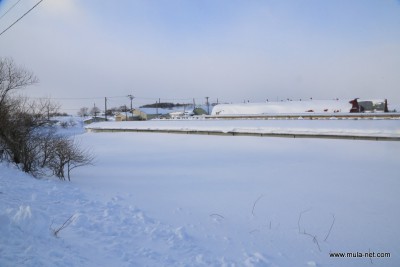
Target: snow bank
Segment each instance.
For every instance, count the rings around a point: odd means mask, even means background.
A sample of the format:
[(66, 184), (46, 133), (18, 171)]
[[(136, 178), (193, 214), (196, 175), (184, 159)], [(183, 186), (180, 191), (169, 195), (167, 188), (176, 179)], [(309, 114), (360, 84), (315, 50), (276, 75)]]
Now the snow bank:
[(305, 120), (161, 120), (159, 121), (123, 122), (104, 122), (92, 124), (86, 127), (86, 129), (131, 129), (154, 130), (194, 131), (198, 130), (205, 131), (218, 131), (224, 133), (230, 132), (245, 133), (261, 133), (268, 134), (272, 133), (279, 134), (302, 134), (317, 135), (321, 134), (330, 135), (350, 135), (365, 136), (388, 137), (400, 137), (400, 120)]

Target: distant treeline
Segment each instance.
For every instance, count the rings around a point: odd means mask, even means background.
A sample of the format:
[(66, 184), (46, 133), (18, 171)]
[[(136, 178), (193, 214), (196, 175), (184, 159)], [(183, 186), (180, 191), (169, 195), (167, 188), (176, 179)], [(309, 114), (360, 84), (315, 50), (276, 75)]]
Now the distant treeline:
[(175, 107), (183, 107), (192, 106), (192, 104), (171, 103), (165, 102), (160, 103), (148, 104), (147, 104), (140, 107), (141, 108), (158, 108), (171, 109)]

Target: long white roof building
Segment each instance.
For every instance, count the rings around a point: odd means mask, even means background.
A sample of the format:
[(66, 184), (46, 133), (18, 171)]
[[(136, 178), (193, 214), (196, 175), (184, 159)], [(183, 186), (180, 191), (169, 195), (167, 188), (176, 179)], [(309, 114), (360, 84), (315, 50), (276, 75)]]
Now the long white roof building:
[[(387, 105), (386, 100), (359, 100), (353, 99), (355, 100), (317, 100), (295, 101), (274, 102), (256, 103), (226, 104), (219, 104), (214, 107), (211, 115), (243, 115), (266, 114), (304, 113), (344, 113), (370, 111), (384, 112), (384, 106)], [(363, 103), (371, 103), (371, 108), (355, 111), (355, 106)], [(356, 105), (352, 103), (355, 101)]]

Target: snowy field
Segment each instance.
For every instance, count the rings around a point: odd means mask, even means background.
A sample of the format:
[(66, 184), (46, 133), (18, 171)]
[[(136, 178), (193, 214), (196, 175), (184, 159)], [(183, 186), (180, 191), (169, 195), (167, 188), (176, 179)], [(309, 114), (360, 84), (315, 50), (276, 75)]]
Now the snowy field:
[[(71, 183), (50, 179), (36, 180), (5, 164), (0, 164), (0, 266), (289, 266), (400, 266), (400, 214), (398, 206), (400, 202), (399, 158), (400, 142), (300, 139), (132, 133), (84, 133), (74, 127), (75, 138), (96, 155), (95, 165), (73, 170)], [(375, 257), (330, 257), (330, 253), (351, 253), (375, 253)], [(399, 125), (384, 120), (382, 131), (397, 131)], [(344, 124), (336, 126), (336, 121), (327, 121), (323, 128), (347, 129)], [(71, 216), (71, 224), (54, 236), (52, 232), (60, 227)], [(293, 127), (293, 122), (280, 121), (281, 127)], [(376, 124), (364, 124), (365, 130), (375, 130)], [(352, 122), (352, 127), (362, 130), (362, 125)], [(378, 253), (390, 253), (390, 257), (377, 257)]]

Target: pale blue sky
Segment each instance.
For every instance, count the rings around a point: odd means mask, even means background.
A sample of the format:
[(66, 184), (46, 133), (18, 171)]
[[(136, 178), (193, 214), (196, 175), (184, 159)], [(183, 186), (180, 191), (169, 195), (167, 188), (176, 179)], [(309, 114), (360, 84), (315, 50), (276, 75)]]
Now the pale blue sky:
[[(7, 32), (0, 36), (0, 56), (13, 57), (15, 61), (34, 71), (40, 79), (41, 83), (25, 91), (28, 95), (37, 97), (48, 96), (56, 98), (89, 98), (84, 100), (60, 100), (65, 109), (72, 111), (82, 105), (90, 106), (96, 101), (100, 107), (103, 103), (100, 97), (133, 94), (137, 105), (161, 99), (178, 102), (195, 98), (201, 103), (207, 95), (213, 100), (236, 102), (247, 100), (255, 102), (290, 98), (295, 99), (312, 97), (316, 99), (348, 98), (388, 98), (389, 102), (400, 104), (400, 2), (396, 0), (286, 0), (242, 1), (204, 0), (200, 1), (178, 0), (106, 1), (84, 0), (44, 0), (39, 6)], [(26, 0), (21, 2), (0, 20), (0, 30), (4, 29), (38, 1)], [(2, 0), (0, 6), (0, 16), (11, 6), (18, 0)], [(126, 98), (113, 98), (110, 105), (118, 105), (127, 102)]]

